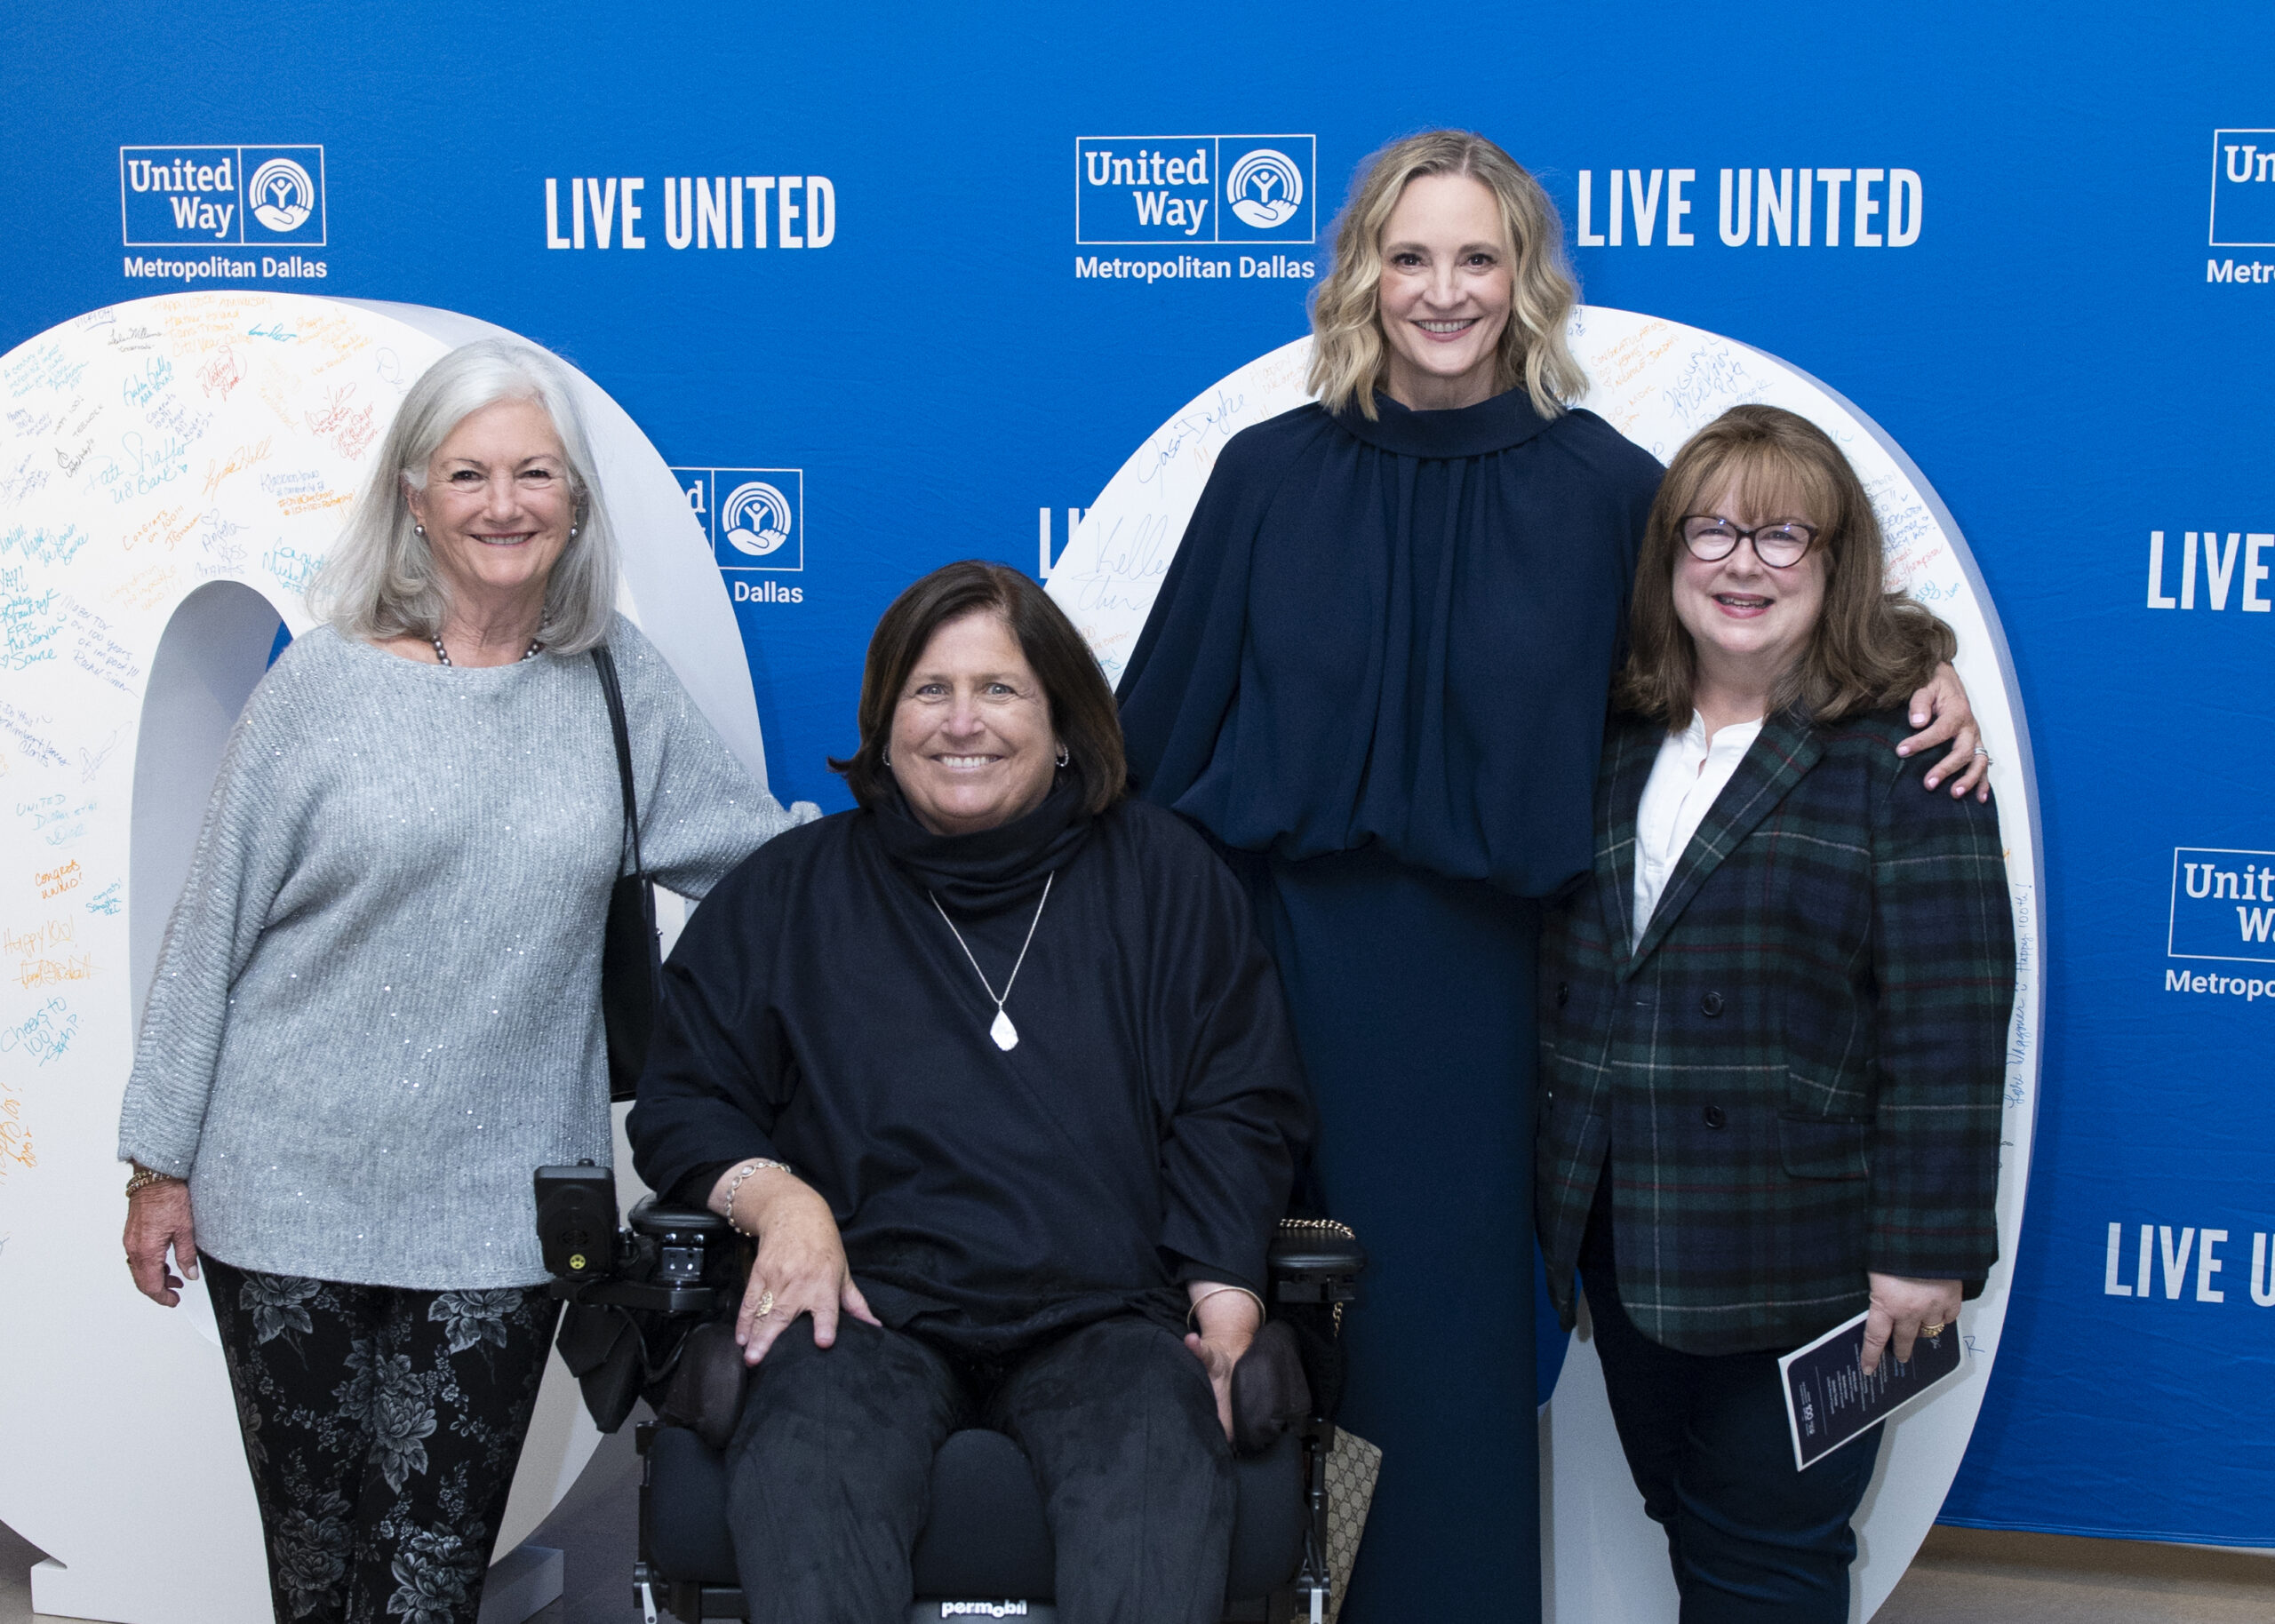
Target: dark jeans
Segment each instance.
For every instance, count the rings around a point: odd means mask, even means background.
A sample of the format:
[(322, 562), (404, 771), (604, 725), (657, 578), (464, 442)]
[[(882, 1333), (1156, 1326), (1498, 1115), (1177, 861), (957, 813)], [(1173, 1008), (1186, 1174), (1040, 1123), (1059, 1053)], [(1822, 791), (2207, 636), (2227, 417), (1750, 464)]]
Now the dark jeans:
[(1666, 1531), (1684, 1624), (1843, 1624), (1849, 1615), (1849, 1567), (1856, 1549), (1850, 1521), (1871, 1482), (1882, 1430), (1877, 1427), (1805, 1470), (1796, 1470), (1775, 1350), (1701, 1357), (1664, 1347), (1639, 1332), (1619, 1302), (1613, 1274), (1608, 1215), (1600, 1203), (1584, 1243), (1580, 1262), (1598, 1351), (1623, 1448), (1650, 1517)]
[(904, 1618), (914, 1597), (910, 1556), (928, 1516), (931, 1458), (951, 1431), (980, 1424), (1009, 1434), (1034, 1465), (1055, 1547), (1058, 1616), (1066, 1624), (1216, 1624), (1224, 1604), (1235, 1493), (1231, 1457), (1203, 1367), (1174, 1333), (1145, 1319), (1125, 1316), (1063, 1334), (987, 1371), (956, 1359), (915, 1336), (843, 1318), (834, 1347), (818, 1350), (803, 1318), (781, 1334), (754, 1376), (729, 1453), (729, 1522), (752, 1615), (783, 1624), (871, 1624)]
[(207, 1256), (203, 1259), (266, 1536), (275, 1619), (282, 1624), (475, 1624), (487, 1567), (550, 1348), (558, 1307), (540, 1288), (433, 1292), (341, 1284), (240, 1270)]

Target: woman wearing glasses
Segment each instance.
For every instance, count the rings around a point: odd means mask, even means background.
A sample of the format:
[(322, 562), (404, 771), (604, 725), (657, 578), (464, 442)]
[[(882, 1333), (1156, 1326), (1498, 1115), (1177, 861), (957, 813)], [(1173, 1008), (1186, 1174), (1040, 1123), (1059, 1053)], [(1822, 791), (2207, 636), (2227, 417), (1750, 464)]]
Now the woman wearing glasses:
[[(1320, 1116), (1312, 1182), (1319, 1203), (1357, 1228), (1370, 1254), (1369, 1311), (1350, 1325), (1343, 1422), (1385, 1453), (1343, 1617), (1348, 1624), (1425, 1618), (1537, 1616), (1538, 1530), (1533, 1259), (1521, 1241), (1532, 1206), (1536, 955), (1541, 906), (1587, 871), (1590, 800), (1637, 544), (1662, 470), (1600, 418), (1569, 407), (1586, 385), (1564, 337), (1576, 304), (1553, 203), (1532, 176), (1484, 137), (1441, 129), (1396, 140), (1366, 162), (1335, 229), (1334, 266), (1312, 299), (1313, 403), (1244, 431), (1221, 452), (1121, 684), (1122, 719), (1140, 794), (1200, 824), (1245, 872), (1285, 990)], [(1920, 783), (1965, 794), (1981, 779), (1963, 689), (1948, 671), (1918, 697), (1917, 750), (1952, 743)]]
[(1746, 405), (1712, 423), (1679, 451), (1653, 505), (1634, 585), (1631, 646), (1597, 782), (1594, 874), (1550, 917), (1544, 939), (1538, 1220), (1553, 1295), (1568, 1325), (1585, 1289), (1619, 1435), (1649, 1515), (1666, 1529), (1685, 1620), (1845, 1620), (1854, 1514), (1872, 1475), (1880, 1429), (1796, 1471), (1776, 1357), (1867, 1310), (1865, 1370), (1952, 1327), (1993, 1263), (2005, 1033), (2015, 987), (2011, 912), (1996, 814), (1978, 800), (1917, 792), (1922, 763), (1893, 752), (1909, 729), (1903, 702), (1953, 649), (1952, 633), (1923, 608), (1883, 590), (1881, 534), (1857, 477), (1829, 437), (1792, 412)]

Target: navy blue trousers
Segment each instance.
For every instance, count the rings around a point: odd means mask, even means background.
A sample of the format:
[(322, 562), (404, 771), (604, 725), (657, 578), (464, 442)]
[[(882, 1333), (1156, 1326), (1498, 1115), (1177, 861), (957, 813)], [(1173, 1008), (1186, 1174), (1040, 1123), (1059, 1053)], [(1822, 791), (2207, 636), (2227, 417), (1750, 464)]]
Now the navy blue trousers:
[(1539, 908), (1480, 883), (1446, 880), (1368, 850), (1250, 867), (1260, 925), (1277, 960), (1318, 1108), (1313, 1192), (1329, 1214), (1351, 1224), (1370, 1256), (1361, 1309), (1345, 1319), (1348, 1376), (1340, 1423), (1384, 1449), (1381, 1475), (1342, 1618), (1348, 1624), (1481, 1617), (1524, 1624), (1538, 1620), (1539, 1579), (1533, 1203), (1534, 989)]
[(1775, 1350), (1703, 1357), (1664, 1347), (1642, 1333), (1626, 1315), (1615, 1286), (1608, 1206), (1600, 1199), (1583, 1246), (1580, 1267), (1615, 1422), (1648, 1514), (1664, 1529), (1680, 1599), (1680, 1624), (1843, 1624), (1849, 1615), (1849, 1567), (1856, 1550), (1850, 1521), (1872, 1478), (1882, 1429), (1877, 1427), (1805, 1470), (1796, 1469)]

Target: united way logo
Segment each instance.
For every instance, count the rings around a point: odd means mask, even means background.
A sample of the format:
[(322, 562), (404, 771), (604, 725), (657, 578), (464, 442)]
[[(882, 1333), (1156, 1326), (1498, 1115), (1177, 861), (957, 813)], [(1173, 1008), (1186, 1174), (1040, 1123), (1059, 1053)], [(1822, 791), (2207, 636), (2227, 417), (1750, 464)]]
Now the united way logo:
[(739, 484), (720, 502), (719, 528), (724, 541), (747, 557), (761, 558), (773, 553), (790, 539), (794, 523), (790, 503), (778, 488), (763, 480), (752, 480)]
[(2175, 848), (2173, 863), (2172, 896), (2168, 930), (2168, 957), (2275, 963), (2275, 852), (2210, 848)]
[(2212, 199), (2209, 242), (2214, 246), (2245, 247), (2275, 247), (2275, 129), (2233, 129), (2214, 131)]
[(802, 470), (791, 469), (676, 468), (675, 472), (692, 513), (705, 527), (719, 567), (724, 570), (801, 571), (802, 568)]
[(122, 147), (119, 150), (124, 243), (129, 247), (251, 245), (326, 246), (323, 147)]
[(1312, 243), (1314, 232), (1315, 138), (1311, 135), (1250, 136), (1165, 135), (1077, 138), (1077, 243), (1099, 245)]
[(247, 200), (254, 219), (268, 230), (280, 235), (293, 233), (307, 221), (319, 205), (315, 184), (308, 171), (292, 158), (280, 155), (269, 158), (254, 171), (247, 188)]
[(1285, 153), (1264, 147), (1245, 155), (1227, 174), (1225, 199), (1234, 217), (1253, 229), (1266, 233), (1279, 231), (1297, 215), (1306, 193), (1304, 173)]

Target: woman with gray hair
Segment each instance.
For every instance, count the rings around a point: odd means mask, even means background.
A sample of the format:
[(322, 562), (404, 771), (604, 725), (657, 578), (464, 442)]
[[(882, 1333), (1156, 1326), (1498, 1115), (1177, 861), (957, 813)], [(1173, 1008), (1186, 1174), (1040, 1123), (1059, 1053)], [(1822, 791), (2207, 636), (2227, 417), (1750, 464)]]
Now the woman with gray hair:
[(204, 1264), (263, 1521), (278, 1620), (473, 1620), (556, 1318), (531, 1221), (531, 1170), (612, 1153), (605, 1045), (598, 1000), (603, 922), (627, 847), (615, 742), (593, 650), (605, 647), (620, 678), (646, 868), (674, 891), (696, 898), (762, 842), (816, 811), (787, 812), (751, 782), (645, 639), (615, 611), (617, 545), (566, 370), (531, 346), (490, 339), (456, 348), (419, 378), (400, 407), (347, 530), (315, 590), (327, 623), (291, 644), (256, 689), (231, 737), (182, 896), (167, 930), (125, 1095), (118, 1150), (132, 1165), (124, 1243), (138, 1288), (168, 1307)]

